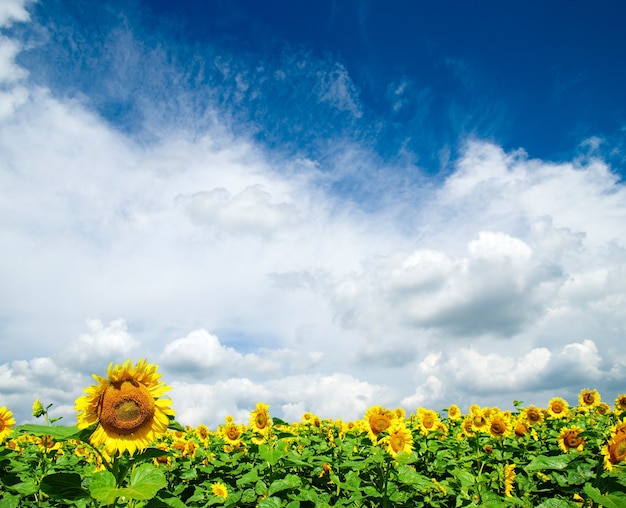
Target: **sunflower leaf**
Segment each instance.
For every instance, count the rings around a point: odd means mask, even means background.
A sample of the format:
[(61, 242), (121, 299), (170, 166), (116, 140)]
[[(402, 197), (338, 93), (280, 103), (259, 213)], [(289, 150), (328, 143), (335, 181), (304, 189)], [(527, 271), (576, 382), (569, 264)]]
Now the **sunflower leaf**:
[(133, 463), (137, 463), (142, 461), (151, 460), (155, 458), (166, 456), (171, 454), (167, 451), (156, 448), (148, 448), (141, 453), (133, 457)]
[(158, 469), (150, 463), (145, 463), (138, 466), (131, 472), (130, 481), (128, 487), (120, 489), (120, 494), (129, 499), (138, 500), (148, 500), (153, 498), (159, 490), (163, 488), (167, 485), (167, 481), (162, 470)]
[(40, 489), (49, 496), (54, 499), (74, 500), (86, 497), (89, 497), (89, 493), (81, 486), (81, 476), (77, 473), (65, 473), (61, 472), (47, 475), (40, 481)]
[(576, 459), (575, 455), (546, 456), (542, 455), (534, 458), (524, 469), (527, 471), (542, 470), (546, 469), (561, 470), (566, 468), (572, 460)]
[(30, 434), (40, 437), (46, 435), (48, 435), (56, 441), (65, 441), (78, 438), (82, 431), (76, 426), (58, 426), (29, 424), (25, 424), (13, 428), (18, 432)]
[(104, 470), (105, 471), (100, 471), (94, 474), (89, 485), (89, 490), (93, 498), (97, 500), (102, 501), (106, 504), (112, 504), (120, 495), (119, 489), (116, 488), (116, 483), (115, 476), (108, 471)]

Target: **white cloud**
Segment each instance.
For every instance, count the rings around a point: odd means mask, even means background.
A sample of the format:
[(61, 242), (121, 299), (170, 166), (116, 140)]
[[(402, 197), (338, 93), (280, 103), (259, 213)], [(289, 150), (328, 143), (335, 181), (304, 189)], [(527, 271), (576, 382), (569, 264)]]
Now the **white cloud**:
[(194, 223), (201, 225), (212, 226), (228, 234), (239, 235), (257, 235), (268, 238), (278, 231), (295, 223), (297, 219), (297, 208), (294, 204), (285, 202), (274, 203), (270, 194), (257, 185), (247, 187), (233, 197), (227, 189), (218, 188), (208, 191), (200, 191), (187, 196), (177, 196), (177, 201), (183, 205), (186, 212)]
[(358, 92), (347, 71), (343, 65), (339, 64), (335, 64), (334, 68), (327, 70), (321, 70), (317, 72), (318, 84), (318, 95), (321, 102), (328, 103), (333, 107), (341, 111), (348, 111), (356, 118), (362, 117), (362, 113), (358, 98)]
[(21, 22), (27, 22), (30, 18), (29, 14), (25, 7), (27, 2), (24, 0), (4, 0), (0, 5), (0, 27), (10, 26), (14, 21)]

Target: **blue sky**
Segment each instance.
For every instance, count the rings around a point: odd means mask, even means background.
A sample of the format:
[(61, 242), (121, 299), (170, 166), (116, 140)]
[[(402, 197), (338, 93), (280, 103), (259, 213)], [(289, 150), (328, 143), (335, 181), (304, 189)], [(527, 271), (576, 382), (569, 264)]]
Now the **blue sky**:
[(372, 404), (440, 409), (451, 403), (509, 406), (516, 399), (542, 405), (557, 394), (574, 402), (580, 388), (597, 387), (608, 402), (625, 390), (626, 368), (618, 347), (626, 331), (626, 190), (624, 186), (626, 119), (626, 71), (620, 62), (626, 38), (622, 28), (626, 11), (620, 2), (393, 2), (371, 1), (86, 2), (10, 0), (0, 10), (0, 237), (6, 247), (0, 255), (0, 400), (27, 421), (34, 397), (50, 402), (70, 421), (73, 402), (94, 373), (103, 374), (109, 362), (144, 357), (160, 365), (182, 423), (218, 425), (228, 413), (241, 420), (262, 399), (276, 415), (297, 421), (305, 410), (332, 417), (357, 418)]

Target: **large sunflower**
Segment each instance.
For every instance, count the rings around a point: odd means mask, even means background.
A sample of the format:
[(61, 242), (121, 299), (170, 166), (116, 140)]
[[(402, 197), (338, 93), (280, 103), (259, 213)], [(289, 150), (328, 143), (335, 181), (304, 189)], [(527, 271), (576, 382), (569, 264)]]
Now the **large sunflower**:
[(406, 428), (404, 422), (400, 421), (395, 421), (387, 430), (387, 435), (382, 440), (388, 452), (395, 457), (398, 453), (403, 452), (410, 454), (413, 450), (413, 439), (410, 430)]
[(554, 397), (549, 401), (547, 410), (550, 417), (558, 419), (565, 418), (569, 417), (570, 414), (569, 405), (565, 399), (558, 397)]
[(368, 425), (368, 433), (372, 442), (376, 442), (380, 433), (387, 430), (396, 419), (397, 416), (395, 412), (391, 410), (383, 408), (379, 405), (375, 405), (368, 409), (365, 414), (365, 419)]
[(578, 399), (579, 403), (579, 407), (584, 410), (589, 410), (593, 409), (598, 406), (601, 402), (601, 397), (598, 391), (594, 389), (582, 389), (579, 394)]
[(417, 419), (417, 423), (421, 433), (424, 435), (428, 435), (431, 431), (438, 430), (439, 419), (439, 415), (436, 411), (419, 407), (416, 413)]
[(262, 402), (259, 402), (250, 414), (249, 421), (250, 427), (255, 434), (260, 434), (260, 438), (253, 439), (253, 441), (264, 442), (269, 435), (271, 429), (272, 423), (271, 417), (269, 411), (269, 405)]
[(75, 403), (79, 428), (85, 428), (98, 423), (90, 438), (91, 443), (95, 446), (104, 445), (106, 452), (111, 455), (127, 451), (132, 455), (135, 451), (144, 449), (154, 440), (157, 435), (165, 432), (169, 423), (169, 416), (176, 413), (170, 408), (171, 400), (161, 397), (171, 388), (160, 381), (161, 374), (157, 373), (158, 366), (148, 363), (142, 358), (134, 366), (129, 359), (122, 365), (109, 365), (106, 379), (94, 374), (94, 379), (99, 383), (84, 389), (86, 394), (78, 398)]
[(487, 425), (489, 430), (489, 434), (493, 437), (499, 439), (510, 436), (513, 431), (512, 423), (510, 418), (507, 413), (501, 412), (493, 412), (489, 417)]
[(5, 406), (0, 407), (0, 443), (2, 443), (9, 435), (12, 431), (12, 428), (15, 424), (15, 420), (11, 411)]
[(626, 460), (626, 432), (621, 431), (616, 428), (616, 429), (608, 442), (603, 448), (601, 452), (604, 457), (603, 465), (605, 470), (611, 471), (614, 465), (618, 463)]
[(579, 435), (584, 430), (577, 426), (568, 427), (562, 429), (559, 436), (559, 447), (566, 453), (575, 450), (579, 452), (583, 450), (585, 443), (585, 439)]

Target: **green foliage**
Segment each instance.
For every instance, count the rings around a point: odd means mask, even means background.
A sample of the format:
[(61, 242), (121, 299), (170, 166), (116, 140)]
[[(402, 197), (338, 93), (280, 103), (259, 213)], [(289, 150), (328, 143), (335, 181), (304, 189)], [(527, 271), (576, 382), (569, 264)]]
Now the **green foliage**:
[[(225, 433), (226, 424), (215, 430), (183, 427), (172, 420), (171, 429), (146, 450), (131, 456), (127, 453), (112, 458), (91, 446), (88, 439), (94, 428), (80, 430), (76, 426), (24, 425), (15, 428), (13, 436), (0, 446), (0, 506), (9, 508), (70, 506), (80, 508), (107, 506), (160, 508), (211, 507), (303, 508), (308, 507), (498, 507), (507, 506), (551, 508), (626, 506), (626, 472), (622, 462), (606, 469), (602, 452), (624, 419), (622, 412), (572, 411), (567, 418), (550, 418), (544, 411), (542, 420), (523, 433), (495, 436), (486, 431), (469, 431), (462, 420), (442, 419), (440, 428), (425, 433), (414, 415), (402, 419), (412, 438), (412, 447), (394, 454), (385, 444), (386, 430), (376, 438), (367, 432), (367, 421), (353, 422), (314, 419), (292, 424), (273, 418), (265, 435), (242, 425), (235, 436)], [(563, 431), (576, 426), (584, 446), (563, 451)], [(513, 423), (520, 420), (524, 407), (506, 416)]]

